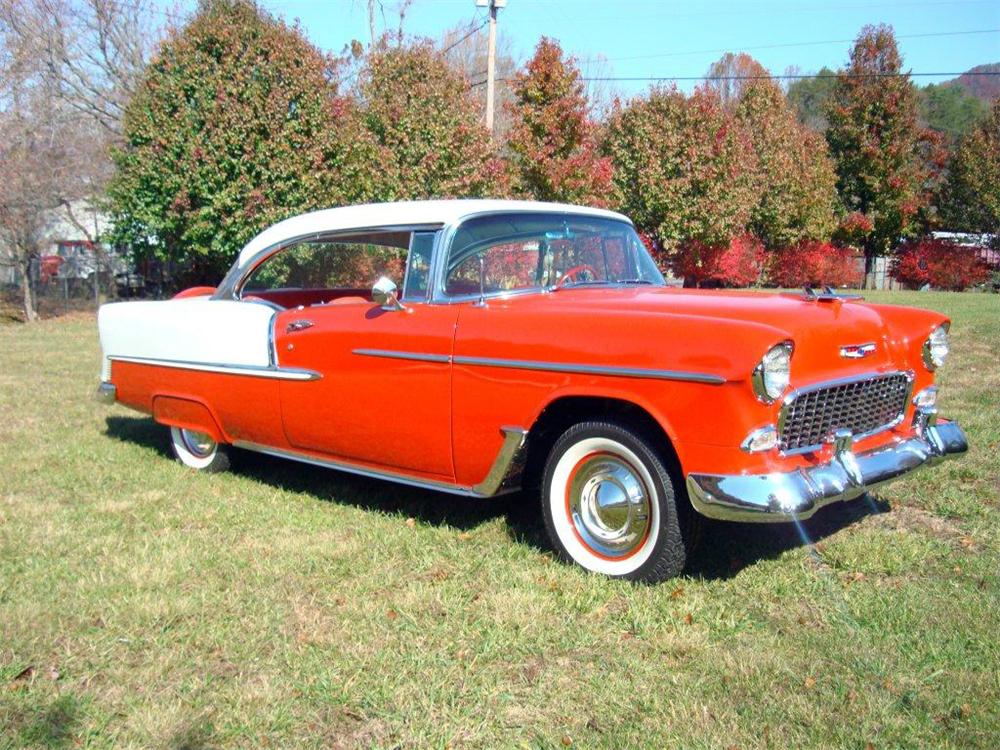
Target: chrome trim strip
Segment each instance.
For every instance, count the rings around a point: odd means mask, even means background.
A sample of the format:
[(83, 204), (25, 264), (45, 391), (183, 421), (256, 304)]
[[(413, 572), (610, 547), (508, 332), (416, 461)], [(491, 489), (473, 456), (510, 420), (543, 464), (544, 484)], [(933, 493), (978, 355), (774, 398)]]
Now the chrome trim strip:
[(389, 481), (423, 489), (429, 489), (470, 498), (486, 498), (519, 490), (520, 468), (524, 465), (516, 459), (523, 458), (527, 431), (518, 427), (502, 427), (505, 437), (502, 447), (483, 481), (472, 487), (463, 486), (437, 480), (424, 479), (386, 469), (376, 469), (342, 460), (321, 458), (295, 451), (271, 447), (247, 441), (237, 440), (232, 444), (236, 447), (282, 458), (371, 478)]
[[(528, 431), (519, 427), (504, 426), (500, 429), (504, 434), (504, 441), (498, 454), (485, 478), (472, 488), (477, 495), (487, 497), (493, 496), (502, 488), (506, 491), (516, 490), (520, 483), (520, 475), (523, 468), (523, 462)], [(516, 485), (511, 488), (508, 484)]]
[(110, 356), (109, 360), (181, 369), (245, 376), (269, 378), (285, 380), (304, 381), (318, 380), (323, 376), (319, 373), (311, 370), (298, 368), (284, 368), (275, 366), (231, 365), (219, 363), (208, 363), (138, 357), (118, 356)]
[(116, 403), (116, 387), (114, 384), (106, 382), (101, 382), (98, 387), (94, 396), (96, 401), (103, 404), (108, 405)]
[(847, 446), (829, 462), (787, 472), (740, 475), (689, 474), (686, 481), (689, 497), (696, 510), (709, 518), (745, 522), (776, 522), (807, 519), (824, 506), (834, 502), (851, 500), (864, 494), (871, 489), (921, 467), (963, 454), (968, 450), (966, 435), (955, 422), (928, 425), (924, 435), (894, 441), (889, 445), (856, 455)]
[(415, 352), (392, 350), (358, 348), (351, 351), (356, 355), (416, 361), (439, 363), (449, 363), (451, 359), (450, 355), (443, 355)]
[(504, 359), (486, 357), (452, 356), (452, 362), (457, 365), (506, 368), (619, 377), (655, 379), (696, 382), (714, 385), (721, 385), (727, 381), (723, 376), (702, 373), (653, 369), (540, 361)]

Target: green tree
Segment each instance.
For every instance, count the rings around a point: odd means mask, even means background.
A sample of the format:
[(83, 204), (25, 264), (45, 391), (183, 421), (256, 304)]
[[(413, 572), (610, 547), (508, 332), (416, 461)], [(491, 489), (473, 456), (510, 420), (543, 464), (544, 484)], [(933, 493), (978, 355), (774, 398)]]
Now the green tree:
[(927, 126), (946, 135), (952, 144), (975, 125), (989, 112), (989, 106), (979, 98), (971, 94), (961, 86), (953, 83), (945, 84), (930, 84), (920, 90), (920, 116)]
[(962, 231), (994, 234), (994, 244), (1000, 233), (1000, 97), (993, 102), (988, 117), (963, 138), (951, 161), (948, 181), (945, 191), (944, 212), (949, 228)]
[(828, 107), (829, 127), (825, 134), (836, 165), (840, 198), (847, 211), (863, 215), (871, 223), (871, 230), (862, 238), (869, 269), (873, 258), (887, 253), (903, 237), (918, 229), (921, 208), (930, 199), (924, 187), (928, 177), (917, 113), (917, 94), (909, 76), (902, 71), (902, 63), (891, 27), (880, 25), (863, 28), (851, 50), (849, 66), (838, 75)]
[(757, 160), (758, 198), (752, 211), (749, 229), (770, 249), (785, 247), (806, 240), (828, 240), (834, 230), (837, 195), (834, 168), (823, 139), (798, 121), (777, 84), (771, 78), (753, 81), (744, 88), (735, 107), (735, 116), (749, 134)]
[(505, 171), (468, 89), (468, 82), (429, 41), (423, 41), (401, 46), (390, 46), (384, 39), (369, 56), (360, 74), (360, 106), (364, 126), (379, 148), (378, 162), (372, 164), (378, 200), (392, 200), (503, 195), (506, 191)]
[(306, 41), (298, 28), (287, 26), (247, 0), (207, 0), (188, 24), (171, 33), (151, 62), (124, 116), (123, 145), (114, 153), (117, 170), (109, 191), (115, 241), (156, 257), (172, 270), (177, 283), (217, 280), (239, 250), (251, 237), (272, 222), (309, 209), (363, 199), (371, 192), (365, 170), (357, 168), (371, 152), (352, 114), (351, 104), (339, 97), (330, 81), (330, 61)]
[(607, 202), (611, 179), (611, 160), (599, 155), (594, 134), (594, 126), (589, 117), (589, 106), (579, 72), (573, 60), (565, 58), (557, 42), (543, 37), (523, 71), (517, 74), (513, 84), (514, 102), (507, 108), (512, 120), (507, 142), (515, 192), (541, 200), (560, 201), (604, 206)]
[(790, 105), (797, 114), (799, 121), (814, 130), (822, 132), (826, 130), (828, 124), (826, 111), (830, 97), (836, 85), (836, 73), (828, 68), (823, 67), (815, 76), (793, 80), (788, 86), (787, 97)]
[(746, 230), (756, 201), (755, 159), (749, 133), (726, 113), (717, 94), (701, 87), (689, 98), (673, 87), (656, 87), (645, 97), (637, 98), (614, 111), (607, 125), (603, 149), (614, 165), (612, 205), (630, 216), (641, 229), (669, 253), (690, 242), (709, 246), (728, 245), (732, 239)]

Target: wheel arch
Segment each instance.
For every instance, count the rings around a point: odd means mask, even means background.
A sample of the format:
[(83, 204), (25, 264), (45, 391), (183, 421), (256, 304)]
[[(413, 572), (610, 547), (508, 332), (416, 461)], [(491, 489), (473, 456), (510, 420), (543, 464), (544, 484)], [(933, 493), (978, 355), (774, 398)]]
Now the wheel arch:
[(675, 470), (678, 477), (683, 477), (676, 438), (668, 423), (644, 405), (633, 400), (616, 396), (588, 394), (561, 394), (549, 401), (536, 416), (529, 430), (527, 442), (527, 458), (525, 464), (524, 483), (528, 488), (537, 486), (548, 454), (557, 439), (572, 425), (586, 421), (607, 421), (634, 429), (656, 447), (669, 468)]

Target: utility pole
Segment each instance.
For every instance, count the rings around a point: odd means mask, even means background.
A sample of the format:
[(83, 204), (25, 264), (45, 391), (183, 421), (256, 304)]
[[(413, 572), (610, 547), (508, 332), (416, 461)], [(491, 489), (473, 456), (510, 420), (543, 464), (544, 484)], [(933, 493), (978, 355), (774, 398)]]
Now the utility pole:
[(498, 9), (506, 7), (507, 0), (476, 0), (476, 7), (488, 7), (489, 18), (488, 41), (487, 76), (486, 109), (486, 123), (491, 135), (494, 131), (495, 87), (495, 58), (497, 13)]

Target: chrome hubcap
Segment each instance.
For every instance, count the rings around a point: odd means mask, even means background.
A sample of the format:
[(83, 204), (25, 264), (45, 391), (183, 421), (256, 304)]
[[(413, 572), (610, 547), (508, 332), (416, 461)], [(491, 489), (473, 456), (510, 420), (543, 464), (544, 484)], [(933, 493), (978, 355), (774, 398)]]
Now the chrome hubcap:
[(650, 499), (648, 490), (638, 473), (630, 464), (615, 455), (602, 453), (586, 457), (577, 466), (572, 474), (568, 491), (568, 513), (581, 540), (595, 552), (606, 557), (621, 558), (633, 553), (646, 541), (650, 523)]
[(182, 429), (181, 434), (184, 444), (188, 451), (200, 458), (205, 458), (212, 454), (216, 448), (216, 443), (208, 434), (192, 430)]

